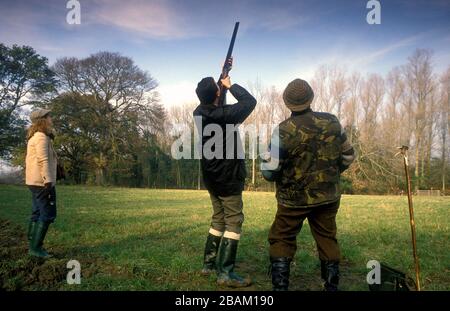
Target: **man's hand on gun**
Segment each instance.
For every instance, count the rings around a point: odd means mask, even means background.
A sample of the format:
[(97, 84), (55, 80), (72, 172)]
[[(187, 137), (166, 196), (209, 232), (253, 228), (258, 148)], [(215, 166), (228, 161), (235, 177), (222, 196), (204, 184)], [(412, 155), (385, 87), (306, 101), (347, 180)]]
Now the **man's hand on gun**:
[(231, 57), (225, 62), (224, 67), (226, 67), (229, 72), (232, 68), (233, 61), (233, 57)]
[(223, 87), (226, 87), (224, 88), (229, 89), (231, 86), (230, 76), (228, 76), (225, 78), (220, 80)]
[(228, 89), (230, 88), (232, 84), (230, 80), (230, 76), (228, 74), (229, 71), (231, 70), (233, 62), (233, 57), (230, 57), (224, 65), (224, 67), (227, 67), (227, 72), (226, 70), (227, 75), (223, 78), (220, 81), (224, 88)]

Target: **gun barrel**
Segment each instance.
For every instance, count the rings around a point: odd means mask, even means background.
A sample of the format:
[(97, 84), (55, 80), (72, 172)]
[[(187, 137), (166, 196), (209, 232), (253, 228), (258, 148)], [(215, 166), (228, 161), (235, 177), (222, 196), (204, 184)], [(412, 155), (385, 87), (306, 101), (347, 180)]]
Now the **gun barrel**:
[(225, 61), (225, 65), (227, 65), (227, 62), (228, 60), (232, 55), (233, 50), (235, 41), (237, 34), (239, 26), (239, 22), (236, 22), (235, 25), (233, 32), (232, 37), (227, 53)]
[(233, 51), (236, 38), (239, 26), (239, 22), (236, 22), (234, 28), (232, 36), (227, 53), (220, 77), (219, 78), (219, 85), (220, 83), (220, 79), (221, 79), (227, 76), (230, 69), (230, 67), (228, 63), (228, 59), (231, 58)]
[(234, 28), (232, 36), (230, 43), (225, 60), (222, 70), (222, 71), (218, 80), (218, 84), (220, 88), (221, 94), (219, 100), (219, 105), (221, 105), (225, 104), (226, 93), (226, 89), (223, 88), (221, 83), (220, 80), (228, 76), (228, 74), (231, 68), (229, 64), (228, 65), (228, 61), (232, 56), (234, 45), (238, 30), (239, 26), (239, 22), (236, 22)]

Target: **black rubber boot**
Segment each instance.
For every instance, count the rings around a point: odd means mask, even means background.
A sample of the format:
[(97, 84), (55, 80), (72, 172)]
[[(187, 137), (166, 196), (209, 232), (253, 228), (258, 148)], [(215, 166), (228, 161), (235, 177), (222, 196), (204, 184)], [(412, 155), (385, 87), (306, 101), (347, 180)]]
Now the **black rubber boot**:
[(42, 247), (49, 225), (49, 223), (38, 221), (35, 226), (34, 232), (30, 243), (29, 255), (36, 257), (45, 258), (51, 257), (50, 256)]
[(201, 274), (206, 276), (214, 272), (216, 272), (216, 264), (217, 254), (220, 242), (222, 237), (221, 236), (217, 236), (210, 234), (209, 233), (206, 242), (204, 253), (204, 262)]
[(324, 281), (324, 291), (337, 291), (338, 289), (339, 277), (339, 262), (337, 261), (321, 261), (321, 274), (322, 278)]
[(28, 230), (27, 235), (28, 241), (31, 241), (34, 233), (34, 231), (36, 227), (36, 221), (31, 221), (31, 219), (28, 226)]
[(273, 291), (287, 291), (289, 286), (290, 262), (291, 264), (292, 259), (287, 257), (270, 257), (271, 265), (270, 270), (271, 272), (273, 288)]
[(223, 237), (220, 244), (218, 252), (216, 264), (217, 264), (217, 274), (218, 272), (217, 284), (221, 286), (236, 287), (246, 287), (252, 284), (250, 278), (243, 278), (238, 275), (234, 272), (235, 263), (238, 245), (238, 240), (231, 239)]

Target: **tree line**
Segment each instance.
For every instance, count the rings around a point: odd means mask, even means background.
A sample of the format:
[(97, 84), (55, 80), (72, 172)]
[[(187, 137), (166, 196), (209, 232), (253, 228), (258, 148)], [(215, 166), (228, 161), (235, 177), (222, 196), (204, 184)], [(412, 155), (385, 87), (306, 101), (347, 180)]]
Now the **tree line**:
[[(131, 58), (113, 52), (99, 52), (84, 58), (60, 58), (50, 66), (46, 58), (36, 53), (31, 47), (14, 45), (10, 47), (0, 44), (0, 157), (23, 168), (26, 148), (25, 133), (27, 125), (26, 108), (46, 107), (52, 110), (56, 135), (54, 143), (67, 174), (66, 183), (162, 188), (203, 188), (198, 159), (175, 160), (171, 156), (171, 144), (182, 135), (174, 130), (178, 123), (188, 124), (194, 134), (192, 114), (197, 102), (168, 108), (161, 105), (157, 90), (158, 84), (156, 78), (136, 65)], [(392, 69), (386, 76), (350, 72), (337, 65), (321, 65), (310, 82), (316, 94), (312, 109), (334, 113), (340, 119), (358, 154), (355, 164), (342, 176), (342, 187), (345, 193), (400, 193), (405, 184), (401, 158), (396, 157), (398, 146), (409, 145), (414, 189), (447, 189), (447, 181), (450, 177), (448, 140), (450, 101), (450, 68), (440, 76), (433, 71), (433, 53), (428, 50), (417, 50), (400, 66)], [(246, 85), (258, 101), (256, 108), (245, 124), (253, 124), (258, 132), (261, 125), (279, 123), (291, 115), (282, 102), (282, 91), (272, 86), (266, 86), (258, 79)], [(249, 190), (272, 190), (275, 186), (264, 181), (259, 169), (260, 159), (246, 159), (248, 175), (246, 183)]]

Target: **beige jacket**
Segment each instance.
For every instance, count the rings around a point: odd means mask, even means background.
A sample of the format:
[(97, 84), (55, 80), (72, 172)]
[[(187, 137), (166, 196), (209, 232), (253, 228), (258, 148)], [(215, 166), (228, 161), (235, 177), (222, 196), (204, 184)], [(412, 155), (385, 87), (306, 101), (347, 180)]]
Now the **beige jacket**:
[(26, 164), (26, 185), (42, 186), (46, 183), (50, 182), (54, 185), (56, 184), (57, 168), (57, 157), (51, 139), (45, 134), (41, 132), (36, 132), (29, 140), (27, 145)]

